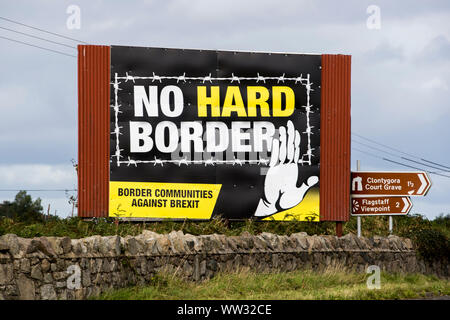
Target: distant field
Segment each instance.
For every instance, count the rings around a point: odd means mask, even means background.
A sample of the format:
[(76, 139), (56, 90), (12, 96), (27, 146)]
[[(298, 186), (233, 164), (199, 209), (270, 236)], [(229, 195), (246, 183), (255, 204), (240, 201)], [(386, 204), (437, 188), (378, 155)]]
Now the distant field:
[(264, 274), (256, 274), (246, 271), (234, 274), (221, 274), (207, 281), (197, 283), (181, 280), (169, 275), (159, 275), (155, 276), (151, 285), (144, 287), (132, 287), (109, 292), (93, 299), (110, 300), (164, 300), (179, 299), (184, 300), (188, 299), (211, 300), (219, 299), (232, 300), (244, 300), (248, 299), (265, 300), (293, 300), (350, 299), (409, 299), (434, 296), (450, 295), (450, 281), (437, 278), (433, 276), (415, 274), (411, 275), (391, 274), (381, 273), (381, 289), (367, 289), (366, 281), (369, 275), (365, 274), (334, 272), (316, 273), (309, 271), (298, 271), (290, 273)]

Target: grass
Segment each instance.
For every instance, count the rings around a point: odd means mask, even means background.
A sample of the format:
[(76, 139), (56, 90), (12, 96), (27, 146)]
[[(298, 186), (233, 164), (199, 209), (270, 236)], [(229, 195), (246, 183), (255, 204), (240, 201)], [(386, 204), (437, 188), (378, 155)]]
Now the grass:
[(298, 271), (286, 273), (257, 274), (247, 271), (242, 271), (238, 273), (226, 274), (220, 274), (209, 280), (198, 283), (191, 282), (177, 278), (172, 275), (166, 274), (156, 275), (148, 287), (133, 287), (111, 291), (92, 299), (109, 300), (188, 300), (192, 299), (199, 300), (214, 300), (218, 299), (231, 300), (287, 300), (360, 299), (364, 300), (379, 299), (409, 299), (430, 296), (450, 295), (450, 281), (439, 279), (434, 276), (418, 274), (412, 274), (406, 275), (381, 273), (381, 289), (367, 289), (366, 281), (369, 275), (354, 273), (347, 273), (336, 271), (329, 271), (321, 273), (309, 271)]

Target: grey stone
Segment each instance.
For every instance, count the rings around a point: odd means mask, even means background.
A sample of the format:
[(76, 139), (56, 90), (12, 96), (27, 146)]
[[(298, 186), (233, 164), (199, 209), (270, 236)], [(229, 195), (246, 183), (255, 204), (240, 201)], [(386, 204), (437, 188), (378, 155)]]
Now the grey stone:
[(3, 252), (4, 253), (9, 251), (9, 246), (5, 241), (1, 240), (1, 237), (0, 240), (0, 252)]
[(116, 271), (118, 267), (118, 262), (114, 259), (113, 258), (110, 262), (109, 271), (110, 272)]
[(338, 239), (341, 244), (343, 244), (343, 248), (354, 249), (359, 249), (356, 241), (357, 237), (357, 236), (352, 233), (349, 233), (342, 237)]
[(143, 230), (142, 232), (142, 236), (146, 239), (155, 239), (161, 237), (161, 234), (159, 234), (155, 232), (148, 230)]
[(209, 261), (208, 259), (207, 268), (208, 270), (217, 271), (218, 269), (218, 265), (216, 260), (212, 259), (210, 259)]
[(191, 277), (193, 274), (194, 269), (190, 262), (189, 261), (185, 261), (183, 265), (183, 272), (187, 277)]
[(37, 265), (32, 266), (31, 271), (31, 277), (34, 279), (42, 281), (43, 279), (43, 273), (42, 273), (40, 265), (37, 264)]
[(167, 237), (159, 237), (156, 242), (158, 250), (159, 253), (164, 255), (165, 254), (170, 254), (171, 243)]
[(100, 273), (98, 273), (92, 281), (92, 282), (94, 285), (98, 285), (101, 284), (103, 277), (102, 279), (102, 274)]
[[(103, 269), (104, 271), (103, 267), (104, 261), (106, 262), (109, 260), (107, 259), (96, 259), (95, 262), (96, 262), (96, 266), (95, 269), (91, 270), (92, 273), (92, 271), (101, 272)], [(107, 269), (109, 273), (109, 271), (111, 270)]]
[(61, 300), (68, 300), (68, 295), (67, 290), (62, 290), (58, 295), (58, 299)]
[(20, 259), (17, 259), (13, 260), (13, 267), (15, 272), (18, 272), (20, 269), (21, 262)]
[(51, 273), (48, 272), (44, 274), (43, 282), (46, 283), (53, 283), (53, 277)]
[(205, 275), (206, 273), (206, 261), (204, 260), (200, 262), (200, 275)]
[(196, 256), (194, 258), (194, 265), (193, 278), (195, 281), (199, 281), (201, 276), (200, 273), (200, 265), (199, 258), (200, 257)]
[(273, 254), (272, 257), (272, 265), (274, 268), (278, 268), (279, 266), (279, 258), (278, 254)]
[(51, 257), (57, 256), (52, 246), (48, 240), (47, 238), (43, 237), (40, 238), (32, 239), (26, 250), (26, 254), (34, 253), (35, 252), (41, 252), (45, 255)]
[(18, 290), (16, 285), (7, 285), (4, 291), (6, 296), (9, 296), (14, 297), (15, 300), (19, 294), (18, 291)]
[(184, 236), (182, 232), (180, 231), (171, 231), (173, 232), (169, 233), (168, 237), (171, 244), (171, 248), (174, 253), (183, 253), (186, 251), (184, 245)]
[(19, 293), (19, 299), (24, 300), (34, 300), (35, 298), (35, 287), (34, 283), (32, 279), (30, 279), (23, 274), (19, 274), (17, 281), (17, 285)]
[(103, 261), (102, 270), (104, 272), (110, 272), (111, 267), (110, 266), (109, 260), (108, 259), (104, 259)]
[(57, 259), (56, 262), (56, 264), (58, 271), (66, 271), (66, 267), (65, 262), (63, 259)]
[(146, 242), (146, 254), (148, 255), (152, 255), (154, 256), (159, 254), (157, 243), (155, 239), (147, 239)]
[(72, 242), (70, 238), (69, 237), (65, 237), (60, 240), (60, 244), (63, 250), (63, 253), (66, 254), (71, 252), (72, 250)]
[(118, 236), (111, 236), (106, 238), (108, 243), (108, 248), (109, 252), (105, 252), (102, 254), (116, 255), (116, 256), (121, 254), (121, 238)]
[(59, 272), (54, 272), (53, 274), (53, 278), (57, 281), (63, 280), (67, 278), (70, 275), (67, 272), (63, 271), (57, 271)]
[(74, 254), (79, 255), (83, 254), (84, 252), (82, 244), (79, 240), (71, 240), (72, 248)]
[(82, 274), (82, 283), (83, 287), (87, 287), (91, 285), (91, 279), (90, 272), (88, 271), (83, 271)]
[(0, 237), (0, 241), (2, 242), (5, 249), (7, 248), (9, 252), (13, 255), (17, 255), (20, 252), (19, 239), (16, 234), (7, 234)]
[(30, 273), (31, 269), (31, 264), (29, 259), (24, 258), (19, 261), (21, 262), (20, 267), (21, 272), (26, 273)]
[(79, 265), (81, 269), (87, 269), (89, 266), (89, 259), (85, 258), (82, 258), (80, 261)]
[(135, 238), (129, 237), (126, 242), (127, 244), (127, 252), (132, 255), (136, 255), (139, 253), (140, 249), (140, 245), (139, 243)]
[(42, 301), (43, 300), (53, 300), (57, 299), (56, 291), (55, 290), (52, 284), (46, 284), (42, 286), (41, 285), (40, 292)]
[(51, 264), (50, 263), (47, 259), (43, 259), (41, 263), (42, 270), (44, 273), (49, 271), (50, 269)]
[(65, 238), (53, 237), (41, 237), (37, 239), (41, 240), (43, 242), (48, 244), (48, 247), (51, 247), (51, 249), (55, 254), (56, 255), (63, 255), (64, 253), (63, 249), (61, 246), (61, 240)]

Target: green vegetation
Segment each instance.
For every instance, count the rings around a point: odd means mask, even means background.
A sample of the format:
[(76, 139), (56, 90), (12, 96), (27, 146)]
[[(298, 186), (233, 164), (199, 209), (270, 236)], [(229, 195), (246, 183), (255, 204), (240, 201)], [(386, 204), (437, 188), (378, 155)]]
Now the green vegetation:
[(329, 271), (322, 273), (307, 271), (296, 271), (291, 273), (257, 274), (243, 270), (238, 273), (230, 274), (220, 274), (209, 280), (199, 283), (189, 282), (168, 274), (156, 275), (148, 286), (127, 288), (108, 292), (94, 299), (118, 300), (137, 299), (135, 300), (158, 299), (224, 299), (228, 300), (251, 299), (261, 300), (272, 299), (288, 300), (293, 299), (401, 299), (417, 298), (431, 295), (436, 296), (450, 294), (450, 281), (439, 279), (435, 277), (417, 274), (411, 275), (391, 274), (381, 273), (381, 289), (368, 289), (366, 284), (369, 274), (346, 273), (335, 271)]
[[(185, 233), (189, 233), (195, 235), (216, 233), (230, 235), (240, 235), (243, 231), (252, 234), (257, 234), (264, 232), (287, 235), (298, 232), (306, 232), (311, 235), (316, 234), (335, 235), (335, 224), (331, 222), (312, 223), (308, 222), (267, 222), (250, 220), (227, 222), (218, 218), (210, 221), (200, 222), (191, 221), (177, 222), (168, 220), (159, 222), (122, 222), (116, 225), (114, 218), (102, 218), (85, 221), (79, 218), (69, 218), (63, 219), (53, 216), (48, 219), (44, 217), (34, 221), (23, 221), (19, 219), (0, 217), (0, 234), (14, 233), (22, 237), (49, 236), (68, 236), (72, 238), (79, 238), (94, 235), (135, 235), (141, 233), (145, 229), (161, 233), (181, 230)], [(397, 235), (409, 237), (421, 230), (435, 230), (447, 238), (450, 234), (450, 227), (443, 228), (443, 223), (429, 220), (421, 216), (410, 216), (406, 217), (394, 217), (394, 230)], [(388, 223), (385, 217), (371, 217), (363, 218), (363, 236), (370, 236), (377, 235), (388, 236)], [(344, 226), (344, 233), (356, 233), (356, 222), (353, 216)], [(439, 219), (450, 222), (450, 214)]]
[[(167, 233), (180, 230), (195, 235), (218, 233), (233, 236), (247, 232), (251, 234), (266, 232), (283, 235), (288, 235), (298, 232), (305, 232), (311, 235), (315, 234), (330, 235), (335, 235), (335, 222), (321, 222), (317, 223), (288, 221), (284, 222), (262, 221), (249, 220), (228, 222), (218, 218), (211, 221), (200, 222), (190, 221), (178, 222), (170, 221), (138, 223), (134, 222), (123, 222), (115, 224), (115, 218), (103, 218), (86, 221), (76, 218), (61, 219), (54, 216), (47, 217), (43, 214), (40, 199), (33, 201), (25, 191), (20, 191), (17, 195), (14, 202), (3, 202), (0, 206), (0, 234), (13, 233), (21, 237), (56, 236), (67, 236), (73, 238), (80, 238), (95, 235), (118, 235), (122, 236), (139, 234), (145, 229), (160, 233)], [(411, 238), (417, 246), (420, 254), (427, 260), (440, 259), (450, 257), (450, 214), (446, 214), (430, 221), (421, 215), (398, 216), (394, 218), (394, 234), (401, 236)], [(388, 216), (369, 216), (362, 219), (362, 235), (368, 237), (376, 235), (388, 236)], [(356, 233), (356, 218), (352, 217), (344, 226), (344, 233)]]
[(26, 191), (21, 191), (17, 193), (13, 202), (8, 201), (4, 201), (0, 206), (0, 217), (6, 217), (22, 222), (27, 223), (38, 222), (42, 222), (44, 217), (42, 213), (43, 209), (41, 203), (41, 199), (39, 198), (33, 201), (30, 195), (27, 195)]
[(411, 232), (410, 237), (416, 245), (418, 253), (427, 261), (431, 261), (436, 260), (445, 259), (448, 264), (450, 257), (450, 239), (442, 232), (438, 230), (434, 229), (424, 229), (412, 234)]

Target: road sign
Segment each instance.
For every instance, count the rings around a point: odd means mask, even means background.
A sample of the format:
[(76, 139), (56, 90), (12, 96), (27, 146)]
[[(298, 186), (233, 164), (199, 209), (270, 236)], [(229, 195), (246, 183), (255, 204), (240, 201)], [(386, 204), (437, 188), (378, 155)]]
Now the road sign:
[(431, 181), (426, 173), (421, 171), (411, 172), (367, 172), (360, 171), (351, 173), (351, 195), (366, 195), (389, 196), (424, 196), (428, 191), (431, 186)]
[(352, 197), (352, 215), (360, 216), (375, 215), (405, 215), (409, 213), (412, 207), (412, 203), (408, 197), (395, 197), (378, 196), (374, 197)]

